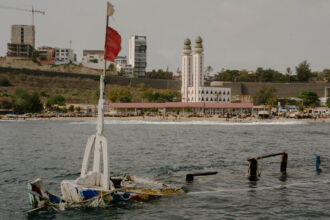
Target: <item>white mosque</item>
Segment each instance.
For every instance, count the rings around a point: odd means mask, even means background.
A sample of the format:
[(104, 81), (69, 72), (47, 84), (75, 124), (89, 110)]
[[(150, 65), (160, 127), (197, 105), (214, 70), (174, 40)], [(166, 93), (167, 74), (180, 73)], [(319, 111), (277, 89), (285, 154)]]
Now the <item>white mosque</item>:
[(193, 56), (192, 54), (191, 43), (190, 39), (185, 39), (182, 60), (182, 85), (181, 90), (182, 98), (182, 102), (208, 102), (227, 103), (231, 103), (231, 88), (207, 87), (204, 86), (204, 56), (203, 51), (204, 51), (202, 43), (203, 41), (201, 37), (197, 37), (195, 41), (195, 48)]

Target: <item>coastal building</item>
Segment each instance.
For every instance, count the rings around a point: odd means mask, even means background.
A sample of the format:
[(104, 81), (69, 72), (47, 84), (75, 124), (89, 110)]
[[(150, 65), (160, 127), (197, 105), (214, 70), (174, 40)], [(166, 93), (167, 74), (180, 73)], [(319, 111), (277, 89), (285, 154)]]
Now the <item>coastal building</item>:
[[(94, 69), (103, 70), (104, 68), (104, 51), (102, 50), (83, 50), (82, 65), (86, 67)], [(107, 67), (108, 69), (111, 63), (109, 62), (107, 62)]]
[(38, 54), (38, 61), (43, 64), (49, 64), (47, 65), (54, 64), (55, 64), (55, 49), (51, 47), (46, 46), (42, 46), (37, 48)]
[[(103, 70), (104, 68), (104, 51), (102, 50), (83, 50), (83, 52), (82, 65), (86, 67), (94, 69)], [(132, 77), (133, 77), (133, 70), (132, 66), (128, 64), (127, 57), (125, 56), (118, 56), (115, 60), (116, 71), (118, 72), (123, 71), (125, 72), (125, 76)], [(111, 62), (107, 62), (107, 69), (113, 63)]]
[(132, 66), (134, 75), (138, 77), (145, 77), (146, 73), (147, 59), (147, 40), (146, 36), (140, 36), (134, 35), (130, 38), (129, 43), (129, 64)]
[(59, 65), (62, 64), (72, 63), (76, 62), (76, 54), (74, 54), (73, 50), (68, 48), (55, 48), (55, 64)]
[(35, 45), (35, 29), (34, 25), (12, 25), (11, 30), (11, 42), (7, 44), (8, 49), (7, 50), (7, 56), (12, 57), (24, 57), (31, 58)]
[(196, 103), (170, 102), (164, 103), (112, 103), (108, 104), (110, 112), (118, 113), (122, 113), (132, 115), (136, 115), (143, 112), (149, 112), (153, 111), (157, 109), (159, 113), (165, 114), (180, 115), (187, 115), (185, 116), (194, 115), (197, 117), (208, 115), (220, 115), (226, 117), (227, 114), (236, 115), (249, 115), (253, 114), (253, 103), (200, 103), (202, 102)]
[(327, 106), (327, 102), (329, 98), (330, 100), (330, 87), (325, 87), (324, 90), (324, 97), (320, 97), (319, 100), (320, 98), (320, 105), (323, 106)]
[(185, 39), (182, 60), (182, 87), (181, 85), (182, 102), (210, 102), (231, 103), (231, 88), (215, 87), (208, 87), (204, 86), (204, 56), (203, 41), (201, 37), (197, 37), (195, 44), (194, 53), (192, 56), (191, 43), (190, 39)]
[(125, 76), (130, 77), (132, 78), (133, 76), (133, 67), (129, 64), (128, 63), (127, 57), (125, 56), (119, 56), (115, 59), (116, 67), (117, 72), (124, 72), (125, 74)]

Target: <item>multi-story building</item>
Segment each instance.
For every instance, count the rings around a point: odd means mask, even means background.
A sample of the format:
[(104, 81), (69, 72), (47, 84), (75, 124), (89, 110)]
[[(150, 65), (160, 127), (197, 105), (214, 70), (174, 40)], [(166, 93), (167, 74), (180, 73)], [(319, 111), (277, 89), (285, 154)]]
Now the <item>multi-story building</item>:
[(66, 64), (72, 62), (76, 62), (76, 53), (75, 55), (72, 49), (64, 48), (55, 48), (55, 64)]
[(11, 43), (8, 43), (8, 47), (7, 56), (14, 57), (32, 57), (32, 55), (35, 45), (35, 27), (32, 25), (12, 25), (11, 30)]
[(118, 56), (115, 60), (117, 72), (123, 71), (125, 72), (125, 76), (132, 77), (133, 77), (133, 69), (131, 65), (129, 63), (128, 65), (127, 57), (125, 56)]
[(40, 63), (45, 64), (55, 64), (55, 49), (51, 47), (45, 46), (41, 46), (43, 47), (38, 47), (37, 52), (38, 50), (38, 59)]
[(202, 43), (203, 43), (202, 38), (198, 37), (195, 42), (194, 54), (192, 56), (191, 43), (190, 39), (185, 40), (184, 44), (185, 44), (183, 52), (182, 61), (182, 85), (181, 89), (182, 97), (182, 102), (218, 102), (231, 103), (231, 88), (207, 87), (204, 86), (204, 51)]
[(147, 57), (147, 40), (146, 36), (140, 36), (134, 35), (130, 38), (129, 43), (129, 64), (132, 66), (134, 74), (138, 77), (143, 77), (146, 75)]
[(11, 43), (14, 44), (26, 44), (31, 45), (34, 49), (35, 45), (35, 29), (34, 25), (12, 25), (11, 30)]
[[(104, 68), (104, 51), (102, 50), (83, 50), (82, 65), (86, 67), (94, 69), (103, 70)], [(111, 63), (109, 62), (107, 62), (107, 69)]]

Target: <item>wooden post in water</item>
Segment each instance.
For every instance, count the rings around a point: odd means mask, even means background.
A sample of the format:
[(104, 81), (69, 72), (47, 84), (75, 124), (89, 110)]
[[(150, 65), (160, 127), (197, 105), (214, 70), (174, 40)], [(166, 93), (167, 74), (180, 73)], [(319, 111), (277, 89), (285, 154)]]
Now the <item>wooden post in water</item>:
[(281, 160), (280, 173), (281, 171), (282, 175), (286, 175), (287, 166), (288, 154), (284, 152), (280, 152), (282, 153), (275, 153), (264, 155), (253, 157), (248, 159), (249, 163), (248, 177), (250, 181), (255, 181), (259, 178), (257, 177), (261, 174), (258, 174), (258, 160), (281, 155)]
[(316, 156), (316, 169), (317, 173), (319, 173), (323, 170), (320, 168), (321, 161), (320, 156)]
[(258, 166), (258, 162), (256, 158), (252, 158), (250, 159), (249, 160), (249, 165), (248, 176), (249, 180), (254, 181), (256, 181), (258, 177), (258, 172), (257, 174)]
[(280, 172), (284, 175), (286, 175), (287, 163), (288, 158), (288, 154), (287, 153), (283, 153), (281, 157), (281, 161)]

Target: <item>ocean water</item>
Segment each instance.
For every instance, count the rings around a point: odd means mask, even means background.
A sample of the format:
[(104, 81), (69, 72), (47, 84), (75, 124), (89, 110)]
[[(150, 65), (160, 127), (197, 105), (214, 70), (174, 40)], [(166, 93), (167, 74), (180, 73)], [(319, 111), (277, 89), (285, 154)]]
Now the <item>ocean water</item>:
[[(70, 209), (58, 212), (42, 212), (28, 215), (25, 211), (29, 209), (26, 183), (40, 176), (51, 192), (60, 194), (60, 181), (67, 179), (74, 179), (79, 176), (85, 145), (89, 136), (95, 132), (95, 123), (90, 121), (0, 121), (0, 219), (207, 219), (309, 219), (313, 218), (330, 219), (330, 123), (293, 121), (285, 122), (278, 121), (268, 122), (233, 123), (201, 121), (175, 122), (115, 121), (106, 121), (104, 136), (108, 138), (111, 174), (131, 173), (138, 176), (184, 187), (188, 193), (180, 195), (174, 195), (147, 202), (130, 202), (97, 209), (88, 208)], [(260, 181), (252, 182), (247, 179), (248, 164), (247, 157), (282, 151), (288, 152), (288, 175), (286, 179), (280, 179), (280, 157), (265, 159), (260, 163), (261, 173)], [(195, 178), (194, 183), (185, 183), (185, 175), (190, 172), (218, 171), (218, 175)], [(315, 171), (315, 155), (321, 155), (323, 172), (318, 175)]]

